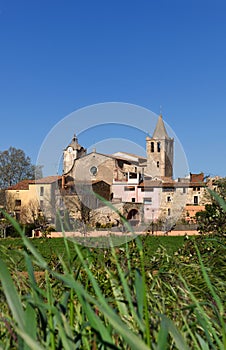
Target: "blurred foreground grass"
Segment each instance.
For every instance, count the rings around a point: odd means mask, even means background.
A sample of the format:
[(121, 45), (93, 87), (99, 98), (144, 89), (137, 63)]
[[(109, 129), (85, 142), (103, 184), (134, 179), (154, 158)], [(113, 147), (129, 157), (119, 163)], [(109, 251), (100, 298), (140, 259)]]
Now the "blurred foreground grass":
[(140, 237), (123, 246), (107, 249), (86, 248), (66, 239), (49, 239), (33, 240), (26, 238), (17, 223), (13, 222), (21, 236), (21, 240), (4, 241), (1, 245), (0, 274), (1, 284), (0, 297), (0, 349), (54, 349), (83, 349), (87, 350), (106, 349), (166, 350), (171, 349), (185, 350), (190, 349), (211, 350), (226, 350), (225, 297), (226, 284), (225, 279), (226, 270), (225, 257), (225, 237), (203, 236), (191, 238), (185, 241), (183, 237)]

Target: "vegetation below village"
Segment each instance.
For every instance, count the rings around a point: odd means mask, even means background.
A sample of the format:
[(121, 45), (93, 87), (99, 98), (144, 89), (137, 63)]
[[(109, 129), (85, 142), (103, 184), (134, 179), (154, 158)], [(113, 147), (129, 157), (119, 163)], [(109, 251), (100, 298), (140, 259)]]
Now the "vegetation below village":
[(21, 233), (21, 239), (2, 239), (0, 275), (2, 283), (1, 295), (0, 346), (5, 349), (141, 349), (225, 349), (226, 341), (225, 316), (225, 236), (172, 237), (160, 237), (146, 236), (119, 247), (106, 249), (88, 248), (78, 246), (75, 242), (64, 239), (28, 239)]

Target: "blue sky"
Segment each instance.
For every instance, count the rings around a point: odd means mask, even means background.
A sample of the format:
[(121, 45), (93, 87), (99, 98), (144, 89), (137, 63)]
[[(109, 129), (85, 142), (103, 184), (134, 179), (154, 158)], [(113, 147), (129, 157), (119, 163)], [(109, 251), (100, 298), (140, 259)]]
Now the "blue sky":
[[(161, 108), (164, 119), (174, 131), (182, 144), (188, 160), (190, 172), (204, 171), (205, 174), (226, 176), (225, 148), (226, 112), (226, 2), (222, 0), (211, 1), (207, 0), (147, 0), (143, 1), (123, 0), (82, 0), (78, 1), (40, 0), (0, 0), (0, 112), (1, 124), (0, 151), (5, 150), (12, 146), (23, 149), (35, 164), (43, 140), (52, 128), (71, 112), (86, 106), (106, 102), (124, 102), (142, 106), (158, 114)], [(70, 140), (75, 130), (68, 130), (68, 140)]]

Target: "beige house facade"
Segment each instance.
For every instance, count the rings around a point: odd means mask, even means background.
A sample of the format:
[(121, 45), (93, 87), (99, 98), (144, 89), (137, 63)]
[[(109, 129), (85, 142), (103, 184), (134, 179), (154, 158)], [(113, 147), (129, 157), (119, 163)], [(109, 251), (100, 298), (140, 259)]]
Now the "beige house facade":
[(9, 187), (6, 191), (6, 209), (22, 223), (32, 223), (42, 212), (46, 214), (45, 215), (46, 219), (51, 223), (54, 218), (54, 213), (56, 209), (55, 204), (55, 193), (57, 188), (58, 188), (61, 177), (57, 176), (50, 176), (37, 180), (24, 180), (13, 186)]

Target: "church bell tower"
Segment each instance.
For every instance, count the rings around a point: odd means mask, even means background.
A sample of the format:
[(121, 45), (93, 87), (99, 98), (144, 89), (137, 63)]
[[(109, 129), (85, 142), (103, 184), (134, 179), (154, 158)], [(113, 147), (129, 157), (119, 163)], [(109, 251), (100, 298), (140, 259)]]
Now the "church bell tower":
[(156, 127), (152, 136), (153, 137), (146, 137), (146, 144), (147, 164), (147, 168), (146, 173), (152, 177), (157, 177), (159, 178), (166, 177), (173, 178), (173, 169), (174, 147), (174, 139), (169, 137), (166, 130), (162, 116), (160, 115), (157, 122)]
[(72, 168), (74, 164), (74, 161), (79, 158), (86, 154), (86, 149), (80, 145), (79, 144), (76, 136), (75, 134), (72, 140), (69, 145), (68, 145), (64, 151), (63, 156), (63, 165), (64, 169), (63, 170), (63, 174), (67, 174)]

